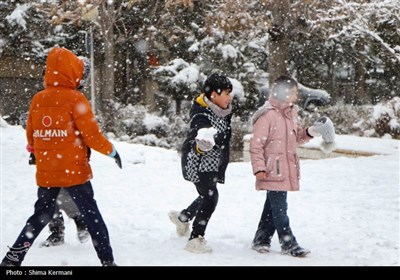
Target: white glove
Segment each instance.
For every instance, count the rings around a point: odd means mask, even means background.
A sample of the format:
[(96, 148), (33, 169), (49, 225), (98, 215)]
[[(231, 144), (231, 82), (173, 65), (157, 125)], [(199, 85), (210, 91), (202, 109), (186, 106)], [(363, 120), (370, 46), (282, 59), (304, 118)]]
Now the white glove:
[(196, 137), (196, 143), (198, 147), (201, 151), (207, 152), (213, 149), (214, 144), (209, 141), (210, 140), (204, 139), (197, 139)]
[(323, 141), (326, 143), (330, 143), (334, 142), (335, 138), (335, 130), (334, 126), (332, 122), (328, 117), (324, 116), (316, 120), (313, 126), (309, 128), (309, 132), (312, 136), (312, 133), (317, 133), (322, 136)]

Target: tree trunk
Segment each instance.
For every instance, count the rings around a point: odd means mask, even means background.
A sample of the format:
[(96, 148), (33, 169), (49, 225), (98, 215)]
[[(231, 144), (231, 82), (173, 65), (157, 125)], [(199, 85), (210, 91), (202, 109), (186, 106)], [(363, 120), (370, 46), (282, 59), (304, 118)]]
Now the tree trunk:
[(104, 47), (104, 63), (102, 67), (103, 69), (102, 74), (103, 72), (102, 94), (102, 98), (100, 107), (104, 116), (104, 127), (107, 132), (112, 126), (113, 119), (114, 86), (115, 82), (114, 71), (114, 34), (113, 30), (114, 24), (114, 5), (108, 5), (106, 0), (100, 5), (99, 14), (99, 21), (101, 28), (103, 37)]
[(176, 116), (180, 116), (181, 114), (181, 109), (182, 101), (183, 100), (179, 99), (174, 100), (176, 101), (176, 112), (175, 110)]
[(142, 86), (144, 94), (144, 98), (145, 104), (149, 112), (153, 112), (156, 111), (157, 107), (156, 101), (155, 98), (155, 93), (158, 89), (157, 84), (156, 82), (149, 78), (146, 78), (146, 79), (142, 81), (144, 82)]
[(336, 48), (333, 48), (330, 55), (328, 63), (327, 62), (328, 68), (328, 92), (330, 93), (331, 97), (331, 102), (333, 103), (335, 102), (337, 98), (336, 93), (337, 92), (335, 80), (335, 62), (334, 64), (336, 57)]
[(366, 75), (365, 66), (366, 61), (365, 56), (365, 46), (363, 38), (359, 38), (356, 43), (356, 47), (358, 54), (358, 58), (356, 62), (355, 63), (355, 79), (354, 100), (354, 105), (358, 105), (366, 103), (365, 82), (365, 73)]
[(272, 16), (271, 21), (271, 25), (269, 29), (269, 58), (268, 62), (269, 72), (269, 82), (270, 86), (277, 77), (281, 75), (288, 75), (288, 51), (289, 45), (288, 32), (287, 32), (289, 23), (290, 1), (288, 0), (276, 0), (270, 2)]

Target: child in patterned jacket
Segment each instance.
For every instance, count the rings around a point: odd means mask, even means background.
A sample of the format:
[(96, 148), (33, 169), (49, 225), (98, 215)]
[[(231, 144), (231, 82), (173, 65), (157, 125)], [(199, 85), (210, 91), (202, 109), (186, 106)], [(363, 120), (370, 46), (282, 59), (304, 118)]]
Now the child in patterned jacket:
[(169, 217), (176, 227), (176, 231), (179, 236), (189, 236), (189, 222), (194, 219), (191, 232), (185, 250), (194, 253), (212, 253), (211, 247), (206, 244), (204, 237), (206, 228), (211, 216), (215, 209), (218, 202), (218, 196), (217, 183), (224, 183), (225, 173), (229, 160), (229, 149), (231, 134), (231, 93), (233, 88), (229, 79), (225, 76), (214, 73), (207, 78), (204, 84), (204, 93), (197, 97), (192, 105), (190, 113), (190, 127), (183, 145), (182, 152), (182, 169), (183, 177), (194, 184), (199, 195), (187, 208), (181, 211), (170, 211)]

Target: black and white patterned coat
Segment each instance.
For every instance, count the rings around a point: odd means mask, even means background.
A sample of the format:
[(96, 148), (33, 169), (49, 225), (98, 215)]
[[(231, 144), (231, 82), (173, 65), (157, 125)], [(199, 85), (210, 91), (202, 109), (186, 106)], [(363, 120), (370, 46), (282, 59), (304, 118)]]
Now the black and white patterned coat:
[[(183, 177), (187, 180), (196, 183), (200, 181), (200, 176), (214, 176), (217, 172), (217, 183), (224, 183), (225, 173), (229, 160), (229, 154), (231, 134), (231, 114), (224, 117), (218, 117), (199, 96), (193, 103), (190, 114), (191, 121), (189, 130), (186, 138), (183, 144), (182, 151), (182, 156), (181, 160)], [(215, 145), (212, 150), (208, 152), (200, 153), (196, 148), (196, 143), (195, 138), (199, 129), (213, 127), (218, 131), (214, 137), (215, 141)]]

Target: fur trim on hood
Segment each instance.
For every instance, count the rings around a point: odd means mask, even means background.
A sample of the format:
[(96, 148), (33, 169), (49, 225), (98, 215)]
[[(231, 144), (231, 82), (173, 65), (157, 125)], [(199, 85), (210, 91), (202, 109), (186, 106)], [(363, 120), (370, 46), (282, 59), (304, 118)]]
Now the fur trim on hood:
[[(270, 101), (271, 100), (267, 100), (264, 105), (257, 110), (254, 114), (251, 120), (252, 127), (254, 125), (257, 120), (269, 110), (273, 109), (278, 110), (284, 110), (288, 107), (291, 106), (288, 104), (283, 104), (278, 101), (272, 100), (272, 104)], [(295, 105), (293, 106), (296, 111), (298, 111), (298, 107), (299, 106)], [(272, 105), (274, 104), (279, 105), (284, 105), (279, 107)]]
[(264, 105), (257, 110), (254, 114), (251, 120), (252, 127), (254, 125), (257, 120), (269, 110), (274, 108), (270, 103), (269, 101), (266, 101)]

